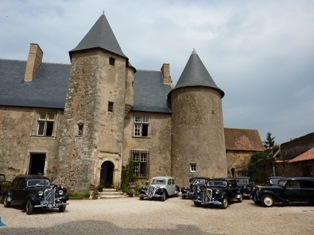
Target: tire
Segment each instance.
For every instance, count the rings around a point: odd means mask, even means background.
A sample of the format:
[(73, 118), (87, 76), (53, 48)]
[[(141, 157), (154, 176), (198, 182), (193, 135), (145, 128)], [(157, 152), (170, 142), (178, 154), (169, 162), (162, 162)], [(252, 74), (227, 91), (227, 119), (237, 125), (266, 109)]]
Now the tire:
[(242, 202), (243, 200), (243, 196), (242, 194), (240, 198), (238, 198), (238, 202)]
[(27, 215), (31, 215), (33, 212), (34, 207), (30, 200), (29, 199), (26, 203), (26, 207), (25, 208)]
[(59, 212), (64, 212), (66, 208), (66, 205), (63, 205), (58, 207), (59, 208)]
[(186, 199), (186, 198), (185, 194), (183, 197), (182, 195), (182, 199)]
[(144, 198), (145, 197), (140, 197), (140, 200), (143, 200)]
[(5, 207), (9, 207), (11, 204), (11, 202), (8, 202), (8, 195), (5, 195), (4, 198), (3, 202), (4, 206)]
[(268, 207), (272, 207), (274, 203), (274, 201), (273, 197), (269, 195), (265, 195), (264, 197), (263, 195), (261, 202), (263, 206)]
[(201, 205), (201, 203), (197, 202), (194, 201), (195, 208), (196, 207), (200, 207)]
[(161, 200), (164, 201), (166, 200), (166, 192), (164, 191), (162, 195)]
[(223, 209), (226, 209), (228, 207), (229, 203), (228, 198), (226, 197), (224, 197), (222, 201), (222, 203), (220, 207)]

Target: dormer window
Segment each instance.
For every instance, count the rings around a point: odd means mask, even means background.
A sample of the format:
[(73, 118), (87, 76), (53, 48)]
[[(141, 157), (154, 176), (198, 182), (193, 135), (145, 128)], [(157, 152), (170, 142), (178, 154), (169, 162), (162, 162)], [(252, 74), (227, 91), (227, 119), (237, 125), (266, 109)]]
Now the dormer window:
[(110, 57), (109, 60), (109, 64), (113, 66), (115, 65), (115, 58)]

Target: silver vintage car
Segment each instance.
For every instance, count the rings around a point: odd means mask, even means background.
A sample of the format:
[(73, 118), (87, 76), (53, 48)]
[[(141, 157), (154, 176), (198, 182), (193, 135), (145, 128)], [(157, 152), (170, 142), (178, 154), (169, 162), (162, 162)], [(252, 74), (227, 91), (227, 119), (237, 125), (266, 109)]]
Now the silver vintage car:
[(141, 201), (145, 198), (150, 199), (160, 199), (164, 202), (168, 197), (177, 196), (179, 195), (179, 188), (176, 184), (175, 186), (175, 181), (173, 177), (167, 176), (159, 176), (157, 177), (153, 177), (150, 182), (150, 183), (148, 187), (149, 188), (143, 187), (140, 188), (140, 193), (139, 195)]

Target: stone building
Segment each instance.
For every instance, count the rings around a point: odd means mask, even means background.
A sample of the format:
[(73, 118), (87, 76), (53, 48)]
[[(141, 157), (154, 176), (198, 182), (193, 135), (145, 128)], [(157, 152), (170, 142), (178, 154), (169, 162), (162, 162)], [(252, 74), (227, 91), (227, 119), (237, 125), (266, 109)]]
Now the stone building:
[[(179, 185), (185, 185), (189, 178), (195, 176), (219, 177), (228, 175), (229, 168), (238, 168), (236, 172), (243, 172), (251, 153), (262, 150), (262, 143), (257, 131), (244, 130), (244, 134), (238, 129), (238, 135), (234, 136), (235, 131), (231, 132), (223, 126), (222, 101), (224, 93), (214, 82), (195, 50), (194, 49), (175, 87), (172, 83), (169, 64), (164, 63), (159, 71), (140, 70), (131, 65), (129, 58), (124, 54), (104, 14), (102, 15), (76, 47), (68, 53), (72, 64), (42, 63), (43, 53), (38, 44), (31, 44), (27, 61), (0, 59), (0, 172), (6, 174), (9, 179), (20, 173), (44, 174), (72, 190), (82, 192), (88, 189), (89, 184), (99, 184), (101, 180), (106, 188), (121, 183), (122, 168), (132, 159), (135, 165), (134, 172), (143, 182), (156, 175), (174, 175)], [(235, 143), (228, 149), (231, 138)]]

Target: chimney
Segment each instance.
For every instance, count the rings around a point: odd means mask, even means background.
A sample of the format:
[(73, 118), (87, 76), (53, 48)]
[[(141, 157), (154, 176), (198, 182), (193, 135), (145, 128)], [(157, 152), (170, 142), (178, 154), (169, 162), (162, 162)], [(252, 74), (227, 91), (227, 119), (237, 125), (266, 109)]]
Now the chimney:
[(162, 66), (161, 70), (163, 79), (163, 83), (166, 84), (172, 84), (172, 82), (170, 74), (170, 65), (165, 63)]
[(31, 42), (30, 46), (28, 58), (26, 66), (25, 74), (24, 79), (25, 82), (31, 82), (33, 78), (34, 74), (35, 74), (39, 67), (42, 62), (43, 52), (39, 46), (38, 44), (32, 43)]

